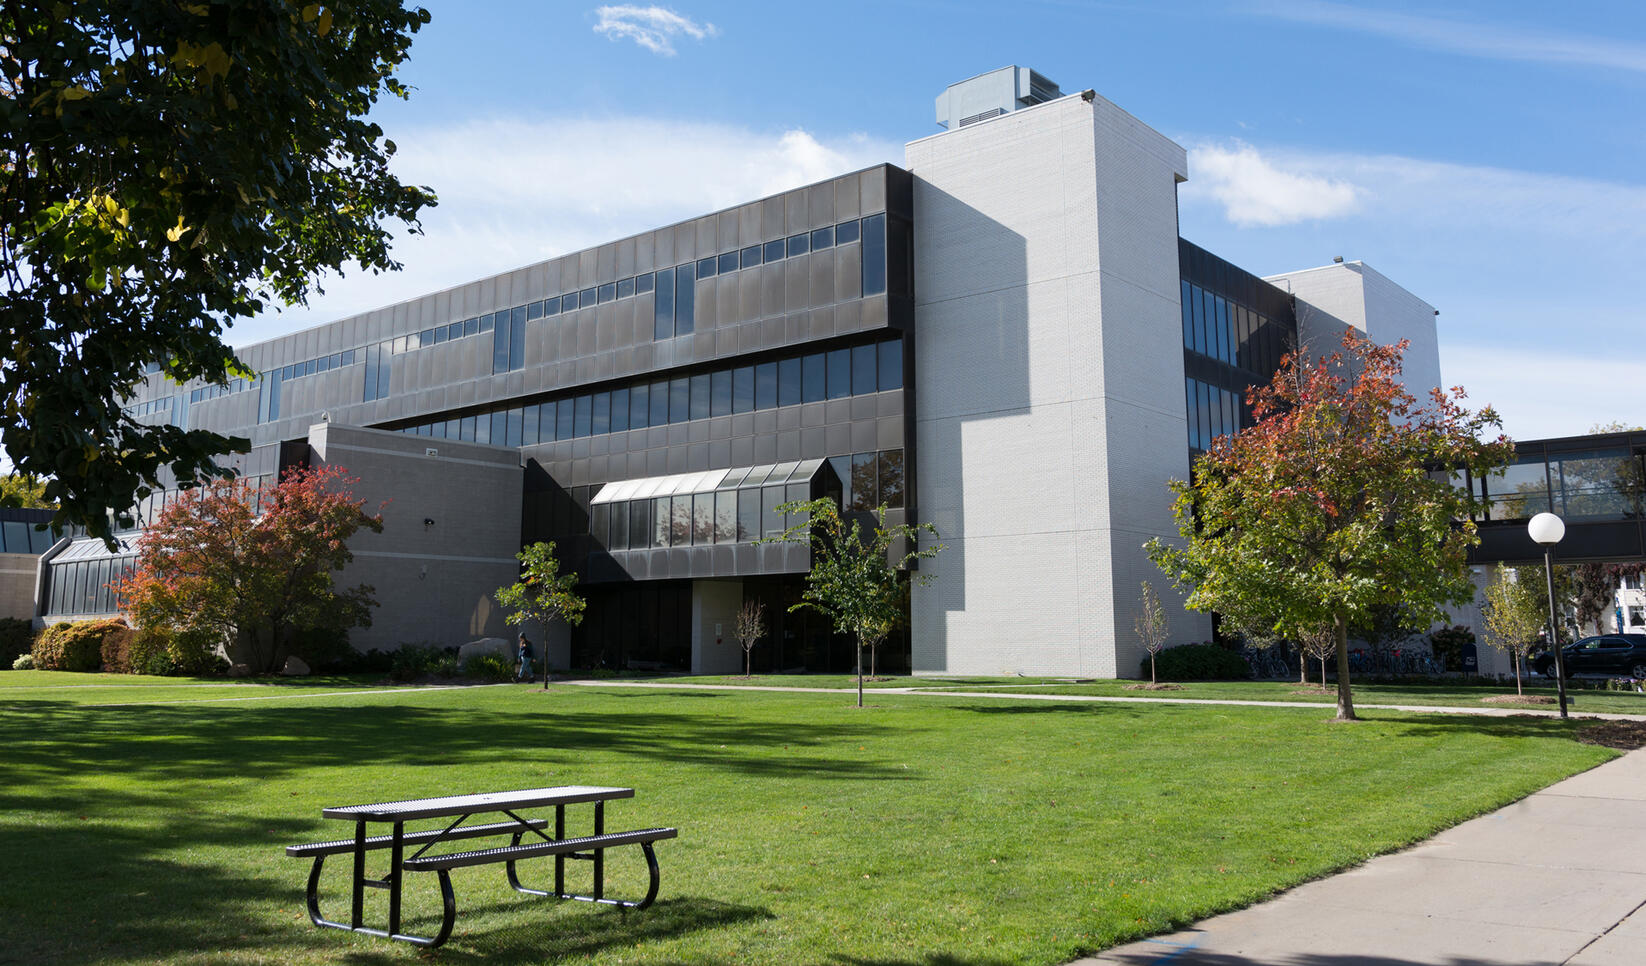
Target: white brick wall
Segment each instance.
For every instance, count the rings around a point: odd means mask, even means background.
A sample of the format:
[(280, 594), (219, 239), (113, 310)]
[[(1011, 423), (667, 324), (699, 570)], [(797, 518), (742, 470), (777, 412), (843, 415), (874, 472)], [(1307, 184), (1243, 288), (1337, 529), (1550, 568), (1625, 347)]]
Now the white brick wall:
[[(914, 591), (913, 658), (916, 671), (932, 673), (1112, 676), (1138, 673), (1132, 624), (1139, 580), (1165, 583), (1140, 550), (1148, 537), (1172, 534), (1166, 480), (1187, 474), (1174, 186), (1185, 170), (1184, 150), (1104, 99), (1073, 96), (909, 144), (906, 164), (915, 173), (918, 511), (937, 527), (949, 549), (921, 567), (933, 582)], [(1206, 618), (1180, 612), (1173, 621), (1178, 641), (1208, 636)]]
[(1432, 388), (1442, 385), (1439, 358), (1435, 308), (1364, 263), (1356, 261), (1270, 276), (1267, 281), (1295, 294), (1299, 300), (1300, 334), (1316, 356), (1335, 352), (1345, 324), (1352, 326), (1377, 343), (1387, 345), (1406, 339), (1411, 342), (1403, 358), (1403, 382), (1408, 392), (1422, 400)]

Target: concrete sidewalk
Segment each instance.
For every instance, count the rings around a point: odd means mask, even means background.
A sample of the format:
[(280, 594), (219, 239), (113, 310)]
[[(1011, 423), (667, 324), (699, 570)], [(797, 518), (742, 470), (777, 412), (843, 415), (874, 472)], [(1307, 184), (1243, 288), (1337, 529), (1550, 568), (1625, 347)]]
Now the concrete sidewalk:
[(1404, 852), (1378, 858), (1347, 872), (1304, 885), (1263, 904), (1201, 922), (1191, 929), (1112, 949), (1073, 966), (1108, 964), (1193, 966), (1341, 966), (1568, 964), (1572, 966), (1639, 966), (1646, 963), (1646, 777), (1646, 751), (1642, 749), (1564, 781), (1503, 809), (1464, 823)]

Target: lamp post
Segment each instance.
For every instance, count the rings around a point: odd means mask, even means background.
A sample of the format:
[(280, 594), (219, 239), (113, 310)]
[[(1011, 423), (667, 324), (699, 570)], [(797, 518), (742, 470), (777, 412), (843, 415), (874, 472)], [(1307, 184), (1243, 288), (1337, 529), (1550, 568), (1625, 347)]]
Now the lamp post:
[(1528, 523), (1528, 532), (1533, 541), (1543, 547), (1545, 558), (1546, 583), (1549, 605), (1549, 641), (1553, 652), (1561, 718), (1568, 718), (1568, 705), (1564, 678), (1563, 651), (1559, 638), (1552, 573), (1552, 558), (1554, 546), (1563, 538), (1565, 529), (1562, 519), (1549, 511), (1534, 516)]

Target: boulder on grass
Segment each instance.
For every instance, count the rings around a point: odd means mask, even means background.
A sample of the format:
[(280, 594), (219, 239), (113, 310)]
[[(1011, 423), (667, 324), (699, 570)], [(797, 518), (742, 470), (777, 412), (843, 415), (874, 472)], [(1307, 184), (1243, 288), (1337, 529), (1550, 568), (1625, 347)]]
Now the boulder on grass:
[(232, 678), (239, 678), (250, 677), (252, 672), (249, 664), (243, 663), (236, 663), (229, 666), (228, 676)]
[(291, 677), (306, 676), (311, 673), (308, 665), (297, 656), (289, 656), (279, 675)]
[(512, 664), (516, 656), (515, 645), (509, 641), (502, 638), (488, 637), (460, 645), (458, 652), (458, 666), (465, 667), (471, 658), (486, 654), (496, 654), (508, 663)]

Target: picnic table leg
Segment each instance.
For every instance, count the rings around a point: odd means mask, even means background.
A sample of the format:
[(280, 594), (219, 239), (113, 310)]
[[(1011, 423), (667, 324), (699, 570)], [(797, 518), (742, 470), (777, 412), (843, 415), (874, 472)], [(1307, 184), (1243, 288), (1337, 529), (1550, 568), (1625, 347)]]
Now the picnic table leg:
[(356, 828), (353, 855), (353, 875), (351, 929), (358, 929), (362, 926), (363, 910), (363, 901), (366, 860), (366, 824), (364, 819), (356, 822)]
[(396, 821), (393, 826), (390, 867), (388, 872), (389, 886), (389, 931), (391, 936), (400, 934), (401, 919), (402, 877), (400, 868), (403, 856), (404, 836), (404, 823)]
[[(555, 857), (555, 879), (554, 894), (558, 896), (565, 896), (564, 870), (565, 866), (565, 856), (558, 853)], [(555, 835), (556, 840), (563, 840), (565, 836), (564, 805), (556, 805), (556, 812)]]
[[(593, 861), (594, 867), (594, 897), (598, 902), (603, 896), (603, 881), (604, 849), (597, 847), (594, 851)], [(604, 834), (604, 801), (595, 801), (595, 827), (594, 832), (596, 836)]]

